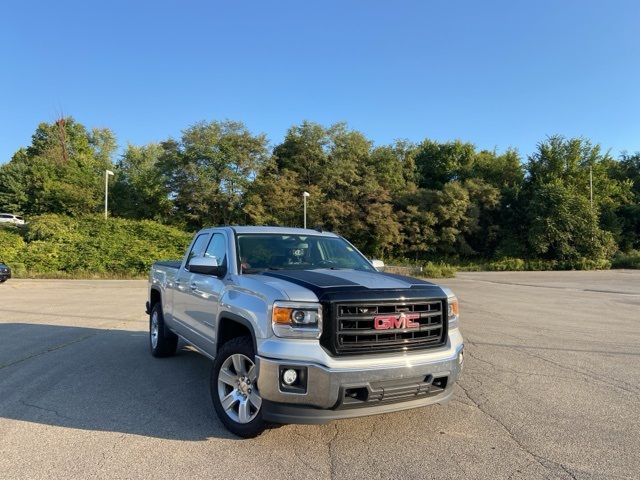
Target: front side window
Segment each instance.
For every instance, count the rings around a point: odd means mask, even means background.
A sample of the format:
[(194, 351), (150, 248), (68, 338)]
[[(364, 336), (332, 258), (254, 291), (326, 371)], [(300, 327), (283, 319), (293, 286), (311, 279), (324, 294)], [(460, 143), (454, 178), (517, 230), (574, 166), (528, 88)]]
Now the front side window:
[(335, 269), (349, 269), (369, 271), (374, 271), (373, 267), (362, 255), (343, 239), (336, 237), (305, 235), (259, 234), (241, 234), (237, 236), (238, 246), (239, 263), (243, 272), (248, 273), (254, 273), (265, 270), (295, 270), (328, 268)]
[(213, 235), (210, 241), (204, 254), (205, 257), (214, 258), (217, 262), (217, 266), (222, 266), (226, 265), (226, 244), (224, 235), (218, 233)]
[(189, 253), (186, 263), (185, 268), (189, 268), (188, 267), (190, 263), (193, 258), (198, 256), (202, 256), (208, 240), (209, 236), (208, 234), (200, 234), (196, 239)]

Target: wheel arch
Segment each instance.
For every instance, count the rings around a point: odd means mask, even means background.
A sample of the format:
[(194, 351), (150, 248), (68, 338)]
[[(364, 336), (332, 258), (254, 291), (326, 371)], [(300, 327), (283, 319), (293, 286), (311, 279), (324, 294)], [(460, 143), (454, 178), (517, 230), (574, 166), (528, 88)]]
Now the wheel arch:
[(147, 308), (148, 312), (146, 313), (150, 314), (153, 308), (156, 303), (160, 303), (160, 304), (162, 308), (162, 296), (161, 292), (159, 288), (155, 286), (152, 286), (149, 293), (149, 300)]
[(223, 312), (220, 316), (218, 323), (216, 339), (216, 351), (219, 351), (223, 344), (232, 339), (242, 336), (249, 335), (251, 339), (255, 353), (257, 354), (257, 344), (255, 331), (251, 322), (247, 319), (239, 315), (229, 312)]

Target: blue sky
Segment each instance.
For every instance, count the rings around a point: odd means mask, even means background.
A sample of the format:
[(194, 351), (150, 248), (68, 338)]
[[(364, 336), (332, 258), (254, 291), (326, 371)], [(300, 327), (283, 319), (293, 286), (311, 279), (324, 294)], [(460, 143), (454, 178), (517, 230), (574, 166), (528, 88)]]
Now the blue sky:
[(203, 119), (235, 119), (244, 121), (253, 132), (265, 132), (272, 143), (280, 142), (289, 127), (306, 119), (326, 124), (344, 120), (380, 145), (401, 138), (463, 139), (488, 149), (515, 147), (525, 156), (549, 133), (588, 137), (616, 155), (622, 150), (640, 151), (640, 2), (634, 1), (404, 1), (184, 1), (34, 2), (26, 0), (0, 6), (0, 162), (6, 162), (17, 148), (28, 144), (38, 122), (54, 120), (62, 111), (88, 126), (113, 128), (121, 146), (162, 140)]

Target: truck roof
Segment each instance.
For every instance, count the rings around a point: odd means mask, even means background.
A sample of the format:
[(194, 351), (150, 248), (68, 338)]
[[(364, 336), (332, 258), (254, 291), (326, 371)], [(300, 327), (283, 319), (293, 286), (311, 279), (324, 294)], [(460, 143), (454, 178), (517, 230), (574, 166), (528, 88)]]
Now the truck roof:
[[(267, 226), (232, 226), (227, 228), (229, 228), (240, 234), (279, 234), (284, 235), (288, 234), (295, 235), (309, 235), (333, 237), (339, 236), (331, 232), (322, 231), (310, 229), (287, 227)], [(210, 228), (206, 228), (205, 230), (210, 230)]]

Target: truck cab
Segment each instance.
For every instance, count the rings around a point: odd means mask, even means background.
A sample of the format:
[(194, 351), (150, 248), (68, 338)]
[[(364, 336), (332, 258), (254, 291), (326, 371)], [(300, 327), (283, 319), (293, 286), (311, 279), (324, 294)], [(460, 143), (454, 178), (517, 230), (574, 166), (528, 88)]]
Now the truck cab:
[(321, 423), (337, 419), (402, 410), (448, 401), (463, 363), (463, 341), (459, 328), (458, 301), (451, 291), (424, 280), (381, 272), (349, 242), (336, 234), (307, 229), (272, 227), (221, 227), (204, 229), (196, 234), (181, 261), (156, 262), (151, 269), (149, 285), (150, 347), (153, 356), (169, 356), (176, 352), (179, 337), (213, 361), (210, 383), (213, 406), (224, 425), (239, 436), (248, 437), (259, 434), (269, 423)]

